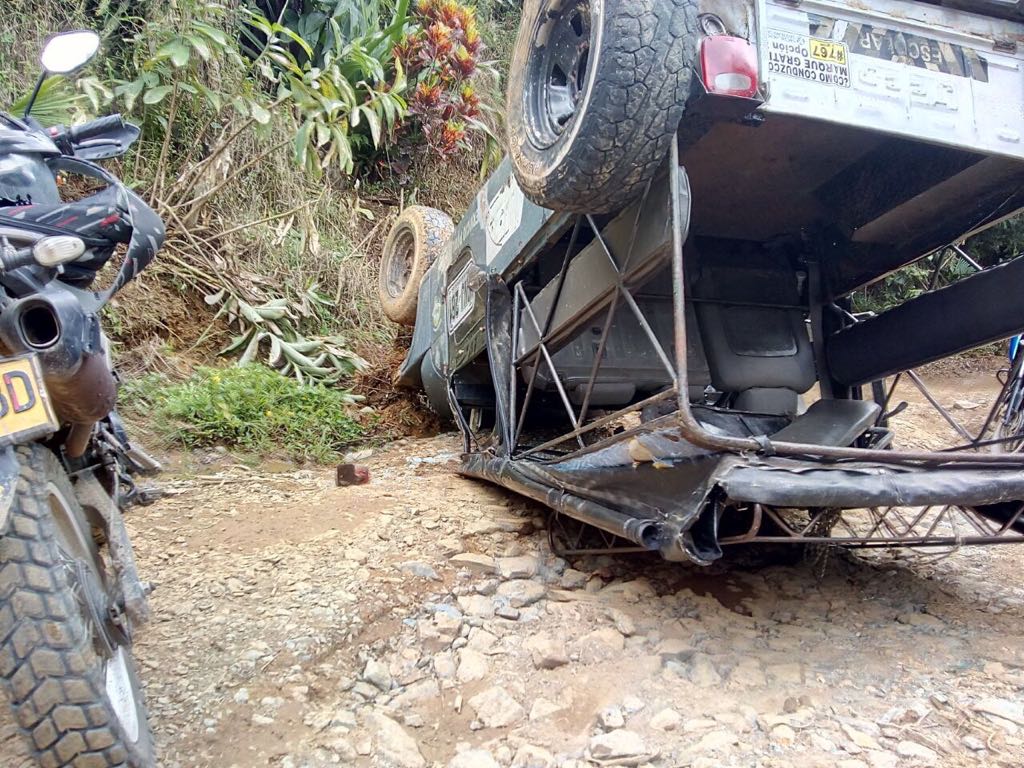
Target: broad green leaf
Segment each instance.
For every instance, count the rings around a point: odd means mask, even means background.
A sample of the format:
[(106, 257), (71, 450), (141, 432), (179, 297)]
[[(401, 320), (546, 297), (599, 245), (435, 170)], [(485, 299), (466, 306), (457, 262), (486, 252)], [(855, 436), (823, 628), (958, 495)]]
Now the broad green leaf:
[(210, 47), (204, 39), (198, 35), (188, 35), (187, 39), (192, 48), (195, 50), (204, 61), (209, 61), (211, 57), (211, 52)]
[(275, 29), (299, 45), (309, 58), (314, 58), (314, 51), (304, 38), (289, 28), (278, 25), (275, 25)]
[(330, 129), (327, 125), (318, 122), (316, 125), (316, 147), (322, 147), (331, 139), (331, 133)]
[(271, 113), (258, 103), (253, 102), (250, 106), (252, 117), (259, 125), (268, 125), (271, 119)]
[(243, 348), (250, 342), (252, 334), (256, 331), (253, 329), (246, 333), (232, 338), (228, 345), (219, 351), (218, 355), (227, 355), (232, 354)]
[(217, 28), (195, 20), (192, 25), (195, 29), (210, 39), (223, 49), (229, 47), (229, 40), (226, 34), (221, 30)]
[(380, 147), (382, 136), (382, 130), (380, 117), (371, 105), (362, 105), (359, 110), (366, 116), (375, 147)]
[(244, 301), (240, 300), (238, 302), (240, 315), (248, 322), (253, 325), (263, 325), (264, 319), (251, 305)]
[(173, 90), (172, 86), (164, 85), (152, 88), (145, 93), (143, 97), (143, 102), (148, 105), (154, 105), (159, 103)]
[(217, 92), (201, 84), (198, 84), (200, 91), (215, 111), (220, 112), (223, 104), (221, 95)]
[(271, 335), (270, 340), (271, 349), (268, 358), (268, 364), (275, 368), (280, 368), (285, 361), (282, 349), (282, 344), (279, 338)]
[(239, 359), (237, 365), (244, 365), (253, 361), (258, 353), (260, 343), (267, 334), (261, 333), (253, 332), (252, 338), (246, 348), (245, 351)]
[(294, 151), (296, 162), (300, 165), (305, 166), (306, 164), (309, 147), (310, 134), (314, 126), (312, 122), (308, 121), (302, 124), (296, 134), (294, 142)]
[(173, 51), (170, 56), (172, 64), (179, 68), (185, 67), (188, 63), (190, 59), (191, 53), (190, 49), (183, 44), (179, 44)]

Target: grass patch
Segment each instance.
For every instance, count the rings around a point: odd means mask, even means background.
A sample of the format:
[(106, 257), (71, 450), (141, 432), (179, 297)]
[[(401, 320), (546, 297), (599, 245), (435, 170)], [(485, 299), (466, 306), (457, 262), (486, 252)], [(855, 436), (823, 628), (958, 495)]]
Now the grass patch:
[(188, 382), (171, 384), (165, 376), (153, 374), (127, 382), (120, 392), (128, 411), (143, 417), (159, 434), (170, 442), (189, 449), (222, 445), (261, 455), (287, 453), (290, 458), (326, 463), (338, 458), (339, 454), (364, 437), (364, 429), (353, 407), (355, 398), (345, 390), (318, 385), (303, 385), (261, 365), (247, 365), (222, 369), (199, 368)]

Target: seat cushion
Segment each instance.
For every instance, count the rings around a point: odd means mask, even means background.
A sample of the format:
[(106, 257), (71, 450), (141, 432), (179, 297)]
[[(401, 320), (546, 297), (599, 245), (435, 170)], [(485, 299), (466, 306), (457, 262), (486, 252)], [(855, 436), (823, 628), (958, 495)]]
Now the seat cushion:
[(804, 394), (816, 381), (813, 350), (805, 321), (795, 273), (785, 265), (772, 263), (764, 257), (756, 260), (752, 255), (750, 264), (746, 266), (709, 260), (700, 271), (693, 286), (701, 335), (713, 385), (721, 392), (737, 392), (757, 388), (783, 388)]
[(802, 444), (841, 447), (849, 446), (874, 423), (881, 409), (876, 403), (862, 400), (819, 400), (812, 404), (805, 413), (795, 419), (786, 427), (770, 436), (772, 441)]
[(800, 395), (793, 390), (780, 388), (755, 388), (738, 393), (733, 405), (734, 409), (746, 412), (764, 414), (796, 416), (800, 412), (802, 404)]

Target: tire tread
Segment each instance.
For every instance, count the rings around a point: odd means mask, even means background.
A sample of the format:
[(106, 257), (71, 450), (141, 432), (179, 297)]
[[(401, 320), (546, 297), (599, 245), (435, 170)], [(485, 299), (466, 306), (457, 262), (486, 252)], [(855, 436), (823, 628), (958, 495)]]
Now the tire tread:
[[(454, 231), (454, 223), (448, 215), (437, 209), (419, 205), (407, 207), (394, 224), (385, 243), (381, 261), (378, 288), (379, 299), (385, 315), (395, 323), (410, 327), (415, 326), (420, 284), (427, 270), (444, 251)], [(399, 238), (403, 231), (411, 231), (414, 241), (413, 265), (409, 280), (402, 294), (397, 297), (391, 296), (387, 286), (388, 268)]]
[[(632, 0), (628, 3), (606, 0), (605, 42), (587, 111), (578, 116), (579, 131), (563, 160), (555, 167), (546, 167), (543, 154), (530, 147), (521, 123), (522, 77), (530, 50), (529, 27), (534, 19), (525, 16), (513, 61), (513, 83), (509, 90), (510, 150), (517, 179), (527, 196), (539, 205), (561, 211), (588, 213), (609, 213), (639, 198), (664, 161), (684, 113), (695, 57), (697, 4), (692, 0)], [(543, 13), (544, 1), (531, 5)]]
[(120, 738), (107, 706), (93, 706), (103, 699), (102, 668), (86, 624), (74, 607), (75, 597), (58, 552), (54, 522), (43, 506), (48, 502), (38, 489), (45, 488), (54, 457), (39, 446), (18, 447), (21, 473), (6, 532), (2, 532), (4, 566), (0, 571), (0, 679), (9, 696), (14, 715), (39, 765), (78, 768), (110, 768), (127, 765), (128, 750)]

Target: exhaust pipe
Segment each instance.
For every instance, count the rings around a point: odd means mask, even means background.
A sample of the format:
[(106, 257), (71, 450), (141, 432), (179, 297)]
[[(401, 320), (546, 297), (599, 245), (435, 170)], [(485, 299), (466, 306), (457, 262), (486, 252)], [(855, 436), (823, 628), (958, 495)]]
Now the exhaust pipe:
[(81, 425), (76, 431), (81, 432), (110, 413), (116, 402), (116, 381), (108, 361), (97, 316), (86, 312), (74, 294), (64, 288), (50, 284), (37, 294), (14, 301), (0, 312), (0, 340), (11, 354), (36, 354), (40, 361), (46, 386), (58, 417), (64, 422)]

